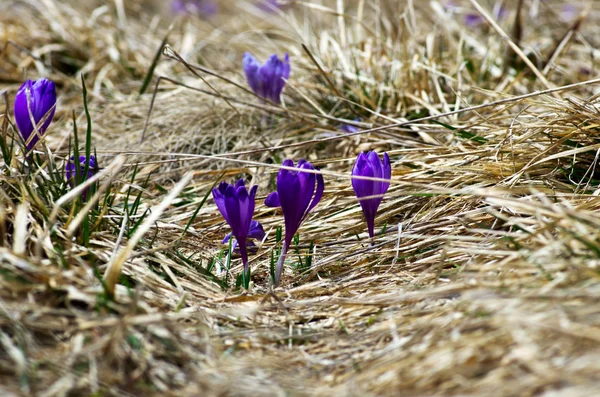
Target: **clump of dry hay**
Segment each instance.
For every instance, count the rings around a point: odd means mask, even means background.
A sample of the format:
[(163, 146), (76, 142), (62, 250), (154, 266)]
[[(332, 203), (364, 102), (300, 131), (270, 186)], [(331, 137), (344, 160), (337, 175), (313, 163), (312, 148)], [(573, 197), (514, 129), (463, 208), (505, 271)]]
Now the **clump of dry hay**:
[[(57, 228), (50, 230), (43, 206), (53, 207), (35, 195), (25, 175), (2, 176), (0, 211), (0, 386), (1, 395), (175, 395), (179, 396), (304, 395), (455, 395), (590, 396), (599, 394), (600, 318), (599, 307), (600, 227), (597, 160), (599, 149), (598, 80), (565, 87), (595, 77), (598, 12), (587, 12), (580, 22), (559, 20), (559, 2), (523, 4), (520, 29), (514, 29), (517, 1), (509, 3), (510, 16), (496, 27), (464, 28), (461, 11), (447, 11), (440, 2), (368, 1), (302, 1), (286, 11), (266, 16), (246, 2), (224, 2), (222, 14), (212, 21), (177, 20), (154, 74), (203, 91), (196, 91), (163, 79), (159, 86), (143, 143), (142, 138), (156, 77), (143, 96), (136, 95), (170, 24), (145, 2), (44, 2), (5, 2), (0, 5), (1, 77), (11, 98), (24, 77), (46, 76), (59, 83), (61, 99), (55, 121), (45, 140), (57, 162), (66, 156), (73, 108), (79, 125), (85, 125), (79, 76), (83, 72), (89, 87), (95, 146), (102, 166), (107, 167), (119, 153), (126, 161), (113, 186), (117, 196), (87, 245), (68, 237), (69, 207), (59, 210)], [(326, 182), (325, 197), (301, 229), (301, 250), (314, 241), (313, 267), (303, 274), (287, 266), (281, 289), (269, 292), (269, 268), (280, 214), (262, 205), (282, 158), (306, 157), (322, 168)], [(189, 229), (185, 226), (218, 178), (231, 180), (244, 175), (261, 186), (256, 215), (269, 235), (251, 261), (254, 288), (248, 294), (219, 286), (223, 274), (207, 273), (206, 266), (218, 253), (227, 228), (210, 199), (197, 213)], [(360, 150), (388, 151), (393, 161), (393, 182), (376, 218), (378, 230), (386, 229), (371, 248), (349, 178), (351, 164)], [(293, 72), (281, 108), (263, 105), (245, 89), (240, 56), (249, 49), (262, 59), (272, 53), (290, 52)], [(176, 183), (191, 171), (193, 180), (171, 204), (129, 254), (113, 300), (107, 299), (98, 277), (132, 236), (130, 230), (146, 209), (161, 203)], [(122, 224), (127, 190), (143, 193), (138, 210)], [(338, 131), (340, 122), (360, 117), (365, 132), (350, 136)], [(509, 49), (499, 30), (505, 31), (530, 65)], [(197, 76), (174, 58), (175, 52), (196, 68)], [(14, 134), (12, 126), (3, 123), (3, 134)], [(232, 275), (240, 271), (239, 260), (233, 260)], [(465, 0), (462, 11), (474, 9)], [(488, 13), (492, 4), (480, 3)]]

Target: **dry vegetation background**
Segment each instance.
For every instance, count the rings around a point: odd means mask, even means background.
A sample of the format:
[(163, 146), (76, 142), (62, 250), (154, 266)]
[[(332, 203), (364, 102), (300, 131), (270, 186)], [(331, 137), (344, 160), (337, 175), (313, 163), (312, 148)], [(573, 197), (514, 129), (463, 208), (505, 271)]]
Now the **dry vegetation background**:
[[(81, 242), (69, 204), (59, 208), (36, 195), (36, 187), (46, 176), (40, 170), (35, 177), (3, 173), (0, 182), (0, 395), (117, 396), (142, 395), (203, 396), (600, 396), (600, 175), (596, 165), (600, 152), (599, 51), (600, 1), (580, 2), (581, 18), (563, 16), (562, 1), (506, 1), (507, 16), (492, 26), (488, 21), (474, 27), (464, 26), (464, 14), (476, 11), (471, 1), (456, 2), (457, 10), (437, 1), (391, 1), (317, 0), (298, 2), (281, 12), (265, 14), (246, 1), (221, 1), (221, 12), (214, 19), (172, 18), (167, 4), (124, 0), (109, 1), (1, 0), (0, 5), (0, 89), (9, 94), (8, 110), (1, 115), (3, 136), (13, 136), (12, 99), (24, 78), (48, 77), (58, 83), (59, 101), (56, 117), (45, 139), (49, 156), (62, 165), (73, 131), (72, 112), (85, 128), (80, 74), (87, 80), (94, 143), (101, 167), (122, 165), (112, 184), (115, 200), (101, 210), (88, 243)], [(301, 229), (301, 253), (314, 241), (312, 269), (302, 273), (287, 265), (280, 289), (269, 291), (269, 266), (281, 215), (263, 205), (282, 159), (303, 157), (323, 168), (326, 186), (324, 198)], [(206, 267), (224, 248), (220, 241), (228, 230), (210, 197), (184, 229), (215, 182), (242, 176), (259, 185), (256, 216), (269, 234), (252, 259), (253, 287), (248, 294), (223, 285), (223, 257), (209, 275)], [(368, 246), (366, 228), (348, 179), (353, 161), (360, 150), (388, 151), (392, 160), (393, 182), (378, 214), (375, 246)], [(245, 50), (263, 60), (272, 53), (290, 53), (292, 72), (281, 107), (263, 105), (247, 89), (240, 65)], [(124, 260), (114, 299), (107, 298), (98, 276), (120, 257)], [(162, 204), (166, 209), (138, 242), (131, 237), (146, 210)], [(137, 94), (162, 42), (169, 35), (146, 94)], [(350, 136), (338, 130), (342, 120), (361, 118), (363, 133)], [(191, 180), (177, 199), (166, 198), (185, 174)], [(141, 141), (157, 77), (162, 75), (145, 136)], [(137, 210), (125, 217), (128, 194), (141, 197)], [(491, 16), (493, 3), (480, 0), (481, 7)], [(240, 273), (239, 259), (233, 259), (231, 274)], [(192, 66), (175, 61), (176, 53)], [(56, 223), (48, 221), (56, 207)]]

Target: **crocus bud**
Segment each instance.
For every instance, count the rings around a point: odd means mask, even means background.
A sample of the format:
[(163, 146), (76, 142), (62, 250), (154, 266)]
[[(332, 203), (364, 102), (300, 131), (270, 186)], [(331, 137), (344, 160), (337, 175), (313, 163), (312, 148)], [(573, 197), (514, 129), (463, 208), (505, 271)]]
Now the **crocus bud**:
[(35, 146), (50, 124), (55, 113), (56, 97), (56, 91), (55, 84), (47, 79), (43, 78), (36, 81), (28, 80), (20, 87), (16, 95), (14, 105), (14, 115), (17, 126), (21, 135), (26, 143), (27, 151), (31, 151)]
[(246, 188), (243, 179), (239, 179), (235, 185), (231, 185), (225, 182), (220, 183), (218, 187), (212, 190), (213, 197), (217, 206), (223, 217), (230, 226), (239, 247), (244, 267), (244, 272), (248, 272), (247, 241), (249, 235), (251, 223), (255, 207), (255, 197), (258, 186), (254, 185), (249, 192)]
[(290, 74), (290, 68), (289, 57), (287, 53), (284, 54), (284, 59), (280, 60), (276, 54), (270, 56), (268, 60), (262, 66), (251, 53), (245, 52), (243, 60), (243, 68), (249, 85), (256, 95), (275, 104), (280, 104), (280, 97), (283, 89)]
[[(279, 284), (285, 259), (286, 254), (295, 234), (312, 209), (316, 206), (321, 199), (324, 191), (324, 181), (322, 175), (302, 171), (307, 170), (312, 171), (316, 169), (308, 161), (301, 159), (296, 166), (296, 170), (280, 169), (277, 179), (277, 191), (270, 194), (265, 201), (265, 205), (272, 207), (281, 207), (284, 215), (285, 231), (285, 238), (280, 257), (277, 266), (274, 283), (275, 287)], [(288, 159), (282, 165), (286, 167), (294, 167), (293, 161)]]
[[(90, 155), (89, 160), (89, 165), (87, 175), (84, 176), (86, 163), (86, 156), (82, 155), (83, 156), (79, 156), (79, 164), (75, 164), (74, 160), (75, 156), (71, 156), (69, 160), (65, 166), (65, 176), (67, 181), (71, 187), (76, 186), (76, 182), (77, 172), (76, 167), (79, 166), (79, 175), (83, 182), (91, 178), (98, 170), (96, 160), (94, 155)], [(85, 201), (87, 194), (89, 189), (85, 189), (82, 195), (82, 199)]]
[(381, 181), (361, 179), (352, 179), (352, 185), (363, 211), (364, 216), (366, 220), (370, 237), (374, 237), (374, 224), (376, 213), (381, 202), (390, 185), (391, 171), (391, 165), (387, 153), (384, 153), (384, 158), (383, 163), (376, 152), (372, 151), (367, 153), (361, 152), (358, 157), (352, 170), (352, 176), (368, 177), (388, 180), (387, 182)]

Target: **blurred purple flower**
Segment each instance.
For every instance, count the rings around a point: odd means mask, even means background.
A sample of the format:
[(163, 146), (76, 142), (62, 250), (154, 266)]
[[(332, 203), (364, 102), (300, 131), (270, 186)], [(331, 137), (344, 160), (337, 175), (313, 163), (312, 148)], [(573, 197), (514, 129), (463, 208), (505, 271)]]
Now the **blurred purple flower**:
[[(473, 13), (467, 13), (464, 17), (464, 24), (472, 28), (476, 27), (485, 23), (485, 19), (478, 13), (471, 12)], [(495, 6), (492, 12), (493, 17), (498, 21), (505, 19), (508, 15), (508, 11), (502, 6)]]
[[(36, 81), (28, 80), (20, 87), (16, 95), (14, 105), (14, 115), (17, 126), (25, 142), (28, 142), (26, 146), (28, 152), (33, 149), (50, 124), (55, 113), (56, 101), (56, 91), (55, 84), (47, 79), (43, 78)], [(35, 132), (37, 125), (37, 135)]]
[(278, 0), (260, 0), (257, 6), (261, 9), (268, 12), (272, 12), (282, 7)]
[(485, 21), (483, 17), (481, 15), (474, 13), (469, 13), (464, 16), (464, 20), (465, 24), (466, 25), (470, 27), (475, 27), (481, 24)]
[[(345, 124), (346, 123), (342, 124), (341, 125), (339, 128), (340, 131), (350, 133), (354, 133), (360, 131), (360, 127), (354, 126), (355, 125)], [(360, 120), (360, 118), (355, 118), (357, 119), (353, 120), (359, 122)]]
[[(71, 156), (65, 167), (66, 173), (66, 178), (69, 183), (73, 183), (75, 177), (77, 172), (76, 170), (76, 166), (74, 163), (74, 156)], [(88, 171), (87, 175), (84, 180), (90, 179), (93, 176), (96, 169), (96, 160), (94, 155), (90, 155)], [(80, 176), (85, 172), (86, 156), (82, 154), (79, 158)]]
[(592, 73), (592, 69), (588, 68), (590, 67), (583, 66), (578, 69), (578, 73), (585, 76), (590, 76)]
[(212, 191), (214, 200), (219, 210), (226, 221), (230, 225), (233, 235), (238, 243), (244, 266), (244, 272), (248, 272), (247, 244), (247, 240), (250, 234), (251, 223), (255, 207), (255, 197), (258, 186), (254, 185), (249, 192), (246, 188), (243, 179), (239, 179), (235, 185), (231, 185), (225, 182), (221, 182), (219, 186)]
[[(85, 172), (86, 160), (86, 156), (82, 154), (79, 158), (79, 163), (77, 166), (74, 161), (74, 155), (69, 159), (65, 166), (65, 176), (67, 181), (71, 187), (75, 187), (77, 185), (76, 180), (77, 172), (76, 167), (79, 166), (79, 173), (81, 178)], [(87, 175), (82, 179), (82, 183), (83, 182), (89, 179), (96, 173), (98, 169), (96, 160), (94, 155), (90, 155), (89, 161), (89, 165)], [(82, 199), (85, 201), (89, 188), (86, 188), (82, 194)]]
[(243, 67), (248, 83), (255, 94), (276, 104), (280, 104), (280, 97), (283, 89), (290, 74), (290, 68), (289, 57), (287, 53), (284, 54), (284, 59), (280, 60), (276, 54), (270, 56), (268, 60), (262, 65), (258, 62), (254, 56), (248, 52), (245, 52), (243, 60)]
[(574, 19), (578, 16), (579, 16), (580, 10), (578, 6), (577, 5), (569, 4), (565, 4), (562, 8), (560, 15), (560, 19), (565, 22), (568, 22)]
[[(372, 239), (374, 235), (374, 224), (377, 211), (385, 193), (386, 193), (391, 182), (376, 181), (361, 179), (356, 179), (352, 178), (352, 185), (361, 206), (368, 228), (369, 235)], [(375, 151), (371, 151), (367, 153), (361, 151), (352, 170), (352, 176), (356, 176), (369, 177), (390, 180), (391, 176), (391, 166), (389, 156), (385, 152), (383, 162)]]
[(444, 0), (440, 2), (445, 11), (450, 12), (455, 12), (459, 10), (460, 8), (454, 0)]
[[(297, 231), (312, 209), (318, 204), (322, 197), (324, 190), (324, 181), (322, 175), (301, 171), (304, 170), (314, 171), (315, 169), (307, 160), (301, 159), (295, 167), (297, 170), (280, 169), (277, 179), (277, 191), (268, 195), (265, 201), (265, 205), (269, 207), (281, 207), (284, 215), (285, 231), (285, 237), (275, 275), (274, 286), (277, 287), (281, 277), (283, 266), (288, 249)], [(294, 167), (294, 162), (288, 159), (283, 162), (283, 167)]]
[(172, 0), (171, 5), (171, 9), (174, 14), (193, 15), (203, 17), (209, 17), (215, 15), (218, 11), (218, 5), (215, 1), (211, 0)]
[[(250, 224), (249, 231), (247, 235), (247, 239), (254, 239), (262, 241), (265, 236), (265, 233), (262, 225), (257, 220), (252, 220)], [(223, 244), (227, 244), (232, 237), (232, 233), (230, 231), (224, 238), (222, 242)], [(232, 245), (232, 250), (236, 250), (238, 246), (237, 239), (234, 238)], [(247, 240), (246, 246), (249, 248), (251, 247), (255, 247), (255, 244), (251, 240)]]

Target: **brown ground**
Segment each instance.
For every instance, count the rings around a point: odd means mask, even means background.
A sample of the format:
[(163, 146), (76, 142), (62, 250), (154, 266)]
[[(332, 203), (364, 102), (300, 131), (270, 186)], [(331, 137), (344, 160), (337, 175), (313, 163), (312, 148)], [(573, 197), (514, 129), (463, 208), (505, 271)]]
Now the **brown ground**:
[[(0, 7), (0, 89), (8, 94), (8, 112), (1, 115), (3, 136), (14, 136), (12, 100), (24, 78), (49, 77), (58, 84), (60, 101), (42, 156), (62, 166), (73, 132), (73, 113), (83, 137), (85, 126), (80, 75), (85, 76), (93, 128), (93, 146), (106, 173), (100, 181), (115, 199), (91, 210), (44, 195), (49, 177), (44, 164), (36, 175), (26, 175), (20, 153), (3, 162), (0, 183), (0, 395), (71, 396), (171, 395), (176, 396), (600, 396), (600, 176), (595, 166), (600, 149), (600, 109), (597, 71), (600, 14), (595, 0), (578, 17), (566, 18), (559, 1), (526, 2), (509, 1), (507, 17), (468, 28), (463, 21), (466, 13), (475, 12), (475, 0), (456, 2), (461, 8), (443, 9), (448, 2), (330, 0), (299, 2), (280, 13), (264, 14), (247, 1), (221, 1), (221, 12), (215, 19), (176, 18), (146, 94), (137, 94), (172, 21), (167, 6), (144, 1), (2, 1)], [(280, 288), (269, 292), (269, 265), (274, 254), (276, 228), (284, 223), (280, 213), (262, 205), (281, 160), (304, 157), (322, 168), (326, 185), (324, 198), (300, 230), (300, 252), (305, 258), (310, 241), (314, 243), (312, 269), (304, 273), (294, 270), (292, 254)], [(242, 266), (234, 257), (227, 286), (223, 286), (225, 255), (209, 273), (207, 266), (225, 248), (220, 241), (228, 230), (211, 198), (192, 216), (217, 179), (232, 181), (241, 175), (260, 185), (255, 216), (269, 234), (251, 260), (254, 282), (250, 292), (241, 292), (232, 285)], [(388, 151), (393, 163), (393, 182), (378, 212), (376, 244), (371, 248), (348, 174), (360, 150)], [(281, 107), (263, 104), (247, 90), (240, 65), (244, 50), (263, 60), (273, 52), (291, 54), (292, 72)], [(340, 123), (360, 116), (364, 133), (348, 136), (338, 131)], [(107, 271), (118, 281), (114, 298), (106, 294), (100, 279)], [(76, 217), (78, 213), (96, 220), (88, 242)], [(144, 138), (141, 142), (157, 76), (172, 80), (161, 80)], [(130, 205), (141, 192), (139, 206), (124, 220), (126, 196)], [(479, 0), (488, 17), (493, 3)], [(188, 69), (176, 56), (201, 69)]]

